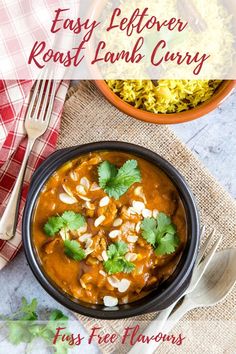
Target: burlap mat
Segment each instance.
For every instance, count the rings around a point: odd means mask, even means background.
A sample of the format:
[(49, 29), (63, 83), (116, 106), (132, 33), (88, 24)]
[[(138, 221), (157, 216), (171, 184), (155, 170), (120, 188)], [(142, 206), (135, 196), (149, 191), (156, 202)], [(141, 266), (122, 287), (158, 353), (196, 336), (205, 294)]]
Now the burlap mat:
[[(108, 103), (90, 82), (80, 82), (78, 90), (72, 93), (66, 102), (63, 116), (58, 148), (97, 141), (106, 140), (120, 140), (138, 144), (157, 152), (174, 165), (185, 177), (196, 197), (200, 210), (202, 223), (207, 227), (208, 231), (215, 227), (217, 238), (221, 233), (224, 237), (221, 248), (236, 247), (236, 203), (224, 189), (220, 186), (188, 148), (174, 135), (170, 128), (163, 126), (157, 126), (140, 122), (123, 114)], [(210, 309), (202, 309), (191, 311), (181, 322), (191, 321), (190, 324), (202, 322), (202, 339), (199, 332), (194, 335), (200, 338), (196, 341), (189, 341), (183, 348), (173, 347), (164, 344), (160, 346), (159, 353), (230, 353), (234, 353), (232, 346), (229, 328), (223, 328), (226, 324), (226, 320), (236, 321), (236, 313), (235, 309), (236, 291), (233, 291), (224, 302)], [(122, 332), (125, 326), (132, 324), (136, 321), (146, 326), (147, 322), (155, 318), (156, 314), (152, 314), (126, 320), (113, 321), (95, 320), (81, 316), (77, 316), (89, 331), (95, 324), (102, 327), (105, 333)], [(105, 353), (127, 353), (128, 348), (117, 343), (112, 345), (103, 345), (99, 348)], [(203, 338), (206, 324), (212, 327), (211, 339)], [(226, 335), (224, 339), (219, 336), (220, 328), (215, 331), (215, 321)], [(214, 351), (211, 346), (215, 345)]]

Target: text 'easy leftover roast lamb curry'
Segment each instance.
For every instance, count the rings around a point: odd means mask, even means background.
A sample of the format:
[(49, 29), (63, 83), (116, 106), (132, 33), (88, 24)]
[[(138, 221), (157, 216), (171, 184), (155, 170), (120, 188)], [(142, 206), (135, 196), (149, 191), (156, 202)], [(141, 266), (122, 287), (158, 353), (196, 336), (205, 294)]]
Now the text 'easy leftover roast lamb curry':
[(102, 304), (110, 306), (132, 302), (144, 296), (173, 273), (181, 256), (187, 236), (185, 211), (176, 188), (170, 180), (162, 171), (152, 164), (136, 156), (120, 152), (108, 152), (102, 151), (82, 156), (67, 163), (57, 170), (47, 182), (41, 193), (35, 209), (33, 227), (33, 239), (39, 258), (46, 273), (63, 291), (77, 299), (92, 304)]

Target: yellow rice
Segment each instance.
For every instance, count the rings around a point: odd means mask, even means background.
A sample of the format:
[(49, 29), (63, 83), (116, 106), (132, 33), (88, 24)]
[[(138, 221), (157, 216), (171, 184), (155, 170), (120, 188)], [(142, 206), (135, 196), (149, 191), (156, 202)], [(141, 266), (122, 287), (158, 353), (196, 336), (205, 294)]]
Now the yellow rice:
[(197, 106), (210, 98), (222, 81), (218, 80), (158, 80), (155, 86), (151, 80), (107, 80), (107, 83), (111, 90), (118, 95), (121, 99), (137, 108), (155, 113), (173, 113), (185, 111), (193, 108)]

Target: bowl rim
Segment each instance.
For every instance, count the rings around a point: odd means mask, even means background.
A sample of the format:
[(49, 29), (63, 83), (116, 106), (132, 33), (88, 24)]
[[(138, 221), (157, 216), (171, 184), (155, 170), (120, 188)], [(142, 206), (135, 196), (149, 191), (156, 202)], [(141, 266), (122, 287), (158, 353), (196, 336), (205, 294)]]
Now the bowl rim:
[[(199, 215), (195, 199), (188, 185), (183, 177), (176, 169), (173, 165), (154, 152), (141, 146), (118, 141), (104, 141), (80, 145), (60, 150), (49, 156), (34, 173), (30, 186), (23, 215), (22, 226), (22, 234), (24, 251), (29, 265), (33, 273), (43, 288), (56, 300), (68, 309), (86, 316), (102, 319), (120, 319), (140, 315), (147, 312), (153, 312), (157, 307), (157, 302), (159, 307), (168, 299), (173, 303), (183, 291), (181, 289), (189, 279), (195, 262), (198, 250), (200, 234), (200, 222)], [(121, 151), (130, 153), (143, 158), (153, 163), (166, 173), (167, 175), (176, 186), (181, 194), (182, 201), (184, 202), (185, 211), (189, 213), (189, 219), (190, 223), (188, 233), (192, 235), (191, 241), (188, 237), (188, 250), (185, 261), (181, 256), (182, 267), (169, 286), (157, 295), (151, 292), (151, 296), (147, 295), (143, 299), (147, 299), (151, 297), (150, 301), (145, 301), (139, 306), (142, 299), (134, 302), (138, 306), (129, 308), (125, 305), (119, 305), (119, 311), (104, 310), (102, 305), (98, 305), (100, 308), (87, 307), (71, 300), (67, 294), (60, 290), (44, 272), (39, 260), (34, 249), (33, 241), (31, 235), (31, 225), (34, 208), (39, 193), (45, 183), (52, 174), (60, 166), (72, 159), (92, 151), (104, 151), (102, 150)], [(174, 297), (173, 301), (170, 297)]]
[(216, 90), (212, 97), (203, 103), (194, 108), (187, 111), (176, 113), (163, 114), (159, 113), (154, 113), (142, 110), (134, 107), (130, 104), (124, 101), (109, 88), (105, 80), (94, 80), (95, 84), (100, 91), (109, 102), (114, 106), (127, 115), (137, 119), (148, 123), (161, 124), (179, 124), (184, 123), (200, 118), (209, 113), (215, 109), (220, 105), (229, 97), (236, 87), (236, 80), (224, 80)]

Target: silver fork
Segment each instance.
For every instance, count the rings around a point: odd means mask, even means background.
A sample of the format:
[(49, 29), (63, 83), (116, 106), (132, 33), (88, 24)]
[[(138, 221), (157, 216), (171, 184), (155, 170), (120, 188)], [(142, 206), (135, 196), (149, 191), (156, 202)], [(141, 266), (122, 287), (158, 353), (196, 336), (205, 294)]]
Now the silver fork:
[(19, 204), (21, 191), (28, 159), (34, 144), (37, 138), (44, 134), (48, 127), (53, 107), (56, 92), (57, 82), (49, 80), (36, 80), (35, 86), (25, 118), (25, 127), (28, 138), (28, 141), (23, 161), (13, 189), (9, 198), (7, 204), (0, 221), (0, 239), (5, 240), (9, 240), (14, 236), (17, 224)]
[[(203, 275), (205, 271), (212, 259), (222, 239), (221, 235), (215, 242), (204, 259), (204, 256), (209, 245), (211, 244), (215, 234), (215, 230), (213, 230), (208, 237), (204, 243), (201, 247), (195, 264), (191, 280), (189, 285), (185, 292), (170, 306), (166, 309), (160, 312), (158, 315), (146, 329), (142, 335), (152, 335), (153, 333), (157, 333), (161, 332), (169, 316), (179, 301), (186, 295), (192, 292), (197, 286)], [(133, 354), (145, 352), (145, 354), (149, 354), (153, 353), (157, 346), (157, 343), (149, 343), (148, 347), (140, 343), (135, 344), (127, 354)], [(201, 230), (201, 238), (205, 232), (205, 226)]]

